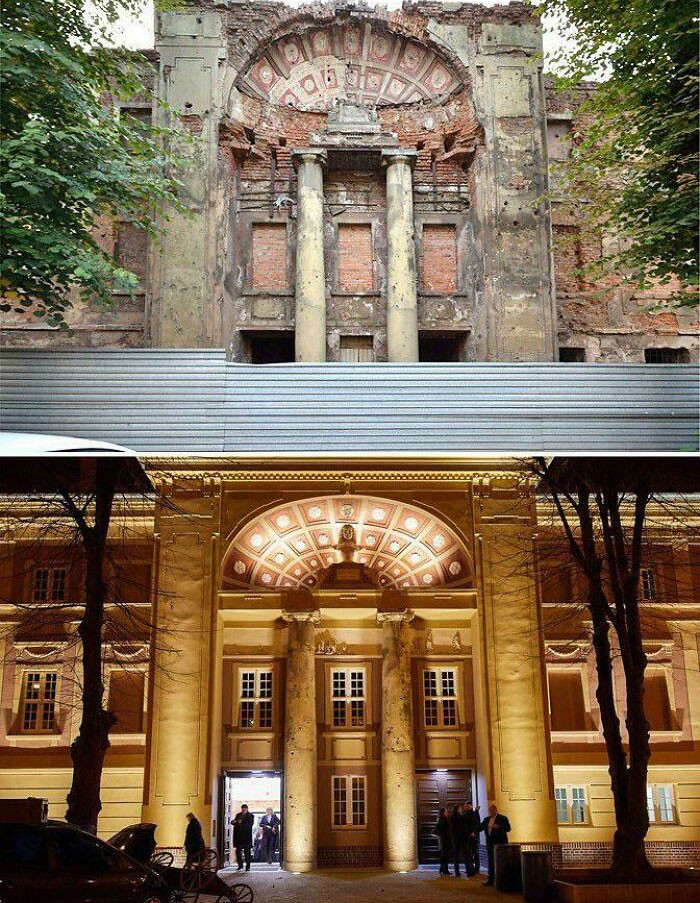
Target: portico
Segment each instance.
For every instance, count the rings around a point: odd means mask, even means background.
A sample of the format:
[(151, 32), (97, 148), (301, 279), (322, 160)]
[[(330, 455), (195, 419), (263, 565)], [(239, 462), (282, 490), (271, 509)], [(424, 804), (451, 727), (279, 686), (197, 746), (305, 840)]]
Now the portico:
[[(217, 806), (223, 774), (280, 774), (282, 783), (283, 867), (297, 873), (328, 865), (381, 866), (391, 871), (409, 871), (431, 855), (421, 840), (435, 814), (429, 798), (436, 774), (447, 774), (453, 786), (485, 811), (489, 798), (514, 815), (514, 838), (555, 843), (557, 830), (549, 761), (545, 687), (541, 675), (533, 569), (511, 574), (497, 568), (503, 535), (531, 541), (531, 508), (520, 499), (514, 474), (465, 471), (439, 477), (433, 472), (382, 470), (265, 471), (253, 468), (204, 473), (192, 464), (164, 490), (171, 502), (161, 516), (179, 541), (201, 549), (183, 586), (202, 587), (201, 567), (212, 568), (209, 634), (190, 629), (191, 620), (178, 621), (179, 598), (168, 615), (178, 660), (207, 662), (206, 674), (189, 687), (201, 704), (176, 707), (173, 694), (156, 685), (146, 815), (159, 824), (159, 843), (175, 846), (186, 807), (194, 808), (220, 847), (226, 829)], [(507, 620), (517, 629), (494, 631), (495, 605), (508, 609)], [(196, 533), (184, 526), (194, 513), (194, 497), (198, 497)], [(169, 520), (184, 501), (181, 528)]]

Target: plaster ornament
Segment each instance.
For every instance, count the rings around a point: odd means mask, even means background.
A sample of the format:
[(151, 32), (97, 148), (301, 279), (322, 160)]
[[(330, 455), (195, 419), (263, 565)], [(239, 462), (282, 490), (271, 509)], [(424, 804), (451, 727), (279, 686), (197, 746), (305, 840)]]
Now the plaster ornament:
[(346, 642), (338, 642), (327, 629), (317, 633), (315, 648), (316, 654), (325, 655), (344, 655), (348, 653), (348, 647)]
[(438, 534), (434, 537), (433, 542), (436, 548), (440, 548), (444, 547), (446, 541), (444, 535)]
[(313, 519), (319, 519), (322, 515), (322, 509), (318, 506), (312, 506), (308, 511), (309, 517)]
[(428, 574), (424, 574), (422, 579), (425, 584), (431, 584), (433, 581), (433, 577), (431, 574), (427, 573)]
[(416, 530), (419, 524), (418, 520), (412, 516), (408, 516), (405, 521), (405, 527), (409, 530), (413, 531)]
[(427, 629), (425, 633), (425, 652), (430, 653), (433, 651), (434, 647), (432, 631), (431, 629)]
[(372, 509), (371, 514), (372, 518), (377, 521), (383, 521), (386, 515), (386, 510), (380, 507), (376, 507)]
[(456, 631), (452, 639), (451, 647), (453, 651), (457, 652), (461, 651), (462, 648), (460, 636), (458, 631)]
[(340, 512), (343, 517), (348, 518), (352, 517), (354, 513), (354, 509), (352, 505), (348, 504), (343, 504), (341, 507)]
[(277, 526), (281, 529), (286, 529), (290, 523), (290, 519), (288, 515), (281, 515), (276, 519)]
[(246, 567), (244, 562), (240, 560), (236, 560), (233, 567), (235, 574), (241, 575), (245, 573)]
[(260, 548), (263, 543), (263, 536), (259, 533), (254, 533), (251, 539), (251, 545), (255, 548)]
[(462, 569), (461, 565), (458, 561), (454, 561), (450, 563), (448, 569), (450, 574), (454, 576), (458, 575)]
[(330, 540), (328, 534), (324, 533), (318, 535), (318, 543), (323, 546), (328, 544)]

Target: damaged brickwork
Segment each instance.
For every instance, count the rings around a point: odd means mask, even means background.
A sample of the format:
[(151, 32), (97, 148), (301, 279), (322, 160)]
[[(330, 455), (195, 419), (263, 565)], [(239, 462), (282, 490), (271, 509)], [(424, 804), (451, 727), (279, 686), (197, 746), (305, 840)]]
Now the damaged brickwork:
[[(578, 122), (577, 111), (589, 88), (561, 95), (541, 73), (541, 28), (532, 7), (523, 3), (486, 7), (474, 4), (406, 2), (396, 11), (353, 2), (319, 3), (293, 8), (278, 2), (207, 2), (159, 14), (152, 63), (158, 70), (156, 91), (193, 137), (192, 164), (183, 181), (191, 216), (171, 213), (163, 248), (149, 251), (139, 232), (125, 223), (108, 228), (107, 244), (142, 280), (143, 292), (105, 313), (77, 308), (70, 314), (74, 331), (64, 336), (16, 322), (2, 334), (4, 344), (102, 344), (183, 347), (225, 347), (233, 360), (261, 362), (295, 359), (298, 189), (294, 152), (309, 147), (323, 150), (323, 271), (325, 282), (325, 360), (388, 360), (387, 177), (385, 152), (395, 147), (411, 151), (415, 271), (406, 284), (414, 294), (420, 360), (553, 360), (642, 361), (648, 349), (668, 349), (669, 359), (698, 359), (698, 313), (663, 306), (673, 287), (639, 296), (612, 277), (602, 285), (589, 285), (578, 271), (601, 251), (594, 236), (569, 217), (557, 188)], [(156, 122), (169, 114), (156, 109)]]

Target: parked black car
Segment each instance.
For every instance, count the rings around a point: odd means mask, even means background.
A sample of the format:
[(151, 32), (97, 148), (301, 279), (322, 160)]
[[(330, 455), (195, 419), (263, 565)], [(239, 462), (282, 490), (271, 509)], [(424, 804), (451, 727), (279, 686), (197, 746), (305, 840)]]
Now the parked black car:
[(40, 824), (0, 823), (0, 903), (32, 903), (50, 899), (51, 903), (167, 903), (170, 891), (162, 877), (130, 856), (88, 833), (60, 822), (48, 821)]

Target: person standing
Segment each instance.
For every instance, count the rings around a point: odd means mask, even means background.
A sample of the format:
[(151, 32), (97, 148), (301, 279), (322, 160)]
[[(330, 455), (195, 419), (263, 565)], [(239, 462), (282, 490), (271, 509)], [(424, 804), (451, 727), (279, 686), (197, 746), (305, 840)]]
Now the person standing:
[(468, 801), (465, 804), (463, 815), (464, 835), (467, 875), (471, 877), (479, 874), (480, 869), (479, 854), (479, 846), (478, 841), (481, 821), (478, 811), (473, 809), (472, 803)]
[(247, 804), (242, 804), (240, 811), (237, 813), (233, 820), (233, 844), (235, 848), (238, 868), (238, 872), (243, 869), (244, 858), (245, 860), (245, 870), (249, 872), (251, 861), (251, 850), (253, 842), (252, 838), (254, 818), (251, 812), (250, 814)]
[(201, 824), (192, 811), (186, 814), (187, 824), (184, 842), (187, 864), (191, 861), (205, 850), (205, 846)]
[(488, 880), (484, 883), (488, 886), (493, 886), (495, 879), (495, 846), (508, 843), (508, 834), (511, 828), (508, 818), (504, 815), (500, 814), (495, 803), (490, 803), (489, 808), (489, 814), (481, 823), (480, 830), (485, 832), (487, 848), (488, 868)]
[(440, 808), (438, 820), (432, 833), (439, 838), (440, 846), (440, 867), (439, 871), (440, 875), (449, 875), (449, 867), (451, 848), (450, 825), (447, 808)]
[(454, 873), (456, 877), (460, 877), (460, 863), (464, 863), (466, 869), (464, 835), (463, 810), (461, 804), (458, 804), (453, 807), (449, 820), (454, 867)]
[(260, 821), (260, 826), (263, 832), (262, 849), (262, 856), (268, 864), (272, 864), (273, 859), (277, 848), (280, 824), (280, 819), (274, 812), (273, 808), (268, 807), (265, 814)]

